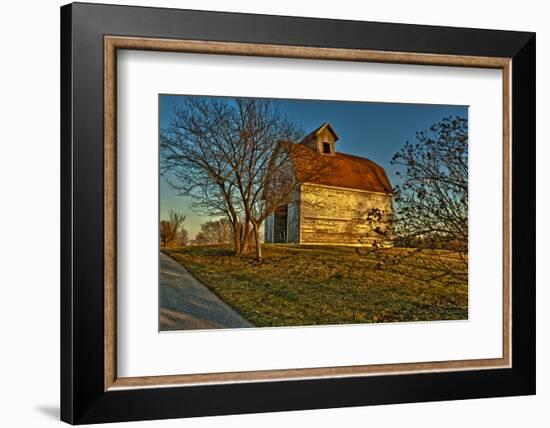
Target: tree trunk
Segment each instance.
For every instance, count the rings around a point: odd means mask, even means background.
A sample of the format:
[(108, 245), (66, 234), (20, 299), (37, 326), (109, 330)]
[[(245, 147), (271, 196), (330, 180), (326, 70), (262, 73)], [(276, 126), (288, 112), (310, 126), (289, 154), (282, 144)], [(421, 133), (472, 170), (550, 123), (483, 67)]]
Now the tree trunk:
[(241, 240), (240, 244), (241, 252), (240, 254), (245, 254), (249, 251), (250, 241), (250, 236), (251, 232), (250, 223), (247, 221), (245, 221), (244, 227), (242, 227), (240, 238)]
[(257, 224), (253, 222), (253, 229), (255, 242), (256, 252), (256, 258), (258, 261), (262, 261), (262, 249), (259, 234), (259, 228)]
[(233, 230), (234, 252), (236, 256), (241, 255), (242, 251), (241, 246), (241, 225), (239, 221), (237, 220), (233, 225)]

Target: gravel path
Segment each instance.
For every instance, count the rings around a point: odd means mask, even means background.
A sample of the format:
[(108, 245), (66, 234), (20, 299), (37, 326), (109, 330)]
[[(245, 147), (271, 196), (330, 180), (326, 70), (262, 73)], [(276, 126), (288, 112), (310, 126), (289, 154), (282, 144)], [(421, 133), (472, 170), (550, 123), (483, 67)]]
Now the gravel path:
[(232, 328), (255, 327), (221, 300), (206, 287), (198, 281), (182, 266), (165, 254), (160, 253), (160, 331), (175, 330), (209, 329)]

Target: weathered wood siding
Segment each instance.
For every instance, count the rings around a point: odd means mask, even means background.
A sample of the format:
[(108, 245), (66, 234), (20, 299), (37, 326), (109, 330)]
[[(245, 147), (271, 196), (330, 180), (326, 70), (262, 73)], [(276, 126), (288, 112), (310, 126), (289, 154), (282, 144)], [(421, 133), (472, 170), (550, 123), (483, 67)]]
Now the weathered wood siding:
[[(300, 243), (305, 244), (358, 245), (369, 245), (374, 238), (364, 239), (372, 232), (366, 218), (370, 209), (377, 208), (384, 211), (392, 209), (392, 196), (389, 195), (309, 184), (303, 184), (301, 188), (301, 220)], [(392, 243), (386, 241), (386, 246)]]
[(273, 243), (274, 238), (273, 233), (274, 228), (273, 227), (274, 216), (275, 215), (271, 214), (266, 219), (263, 226), (264, 228), (264, 242), (269, 243)]
[(300, 205), (300, 193), (298, 189), (295, 194), (294, 198), (294, 202), (288, 204), (287, 230), (288, 238), (287, 242), (292, 243), (300, 243), (300, 218), (301, 214)]
[(335, 154), (335, 139), (333, 135), (328, 128), (323, 128), (325, 129), (320, 130), (316, 137), (306, 144), (306, 146), (319, 153), (323, 153), (323, 149), (322, 145), (325, 141), (330, 144), (331, 154)]

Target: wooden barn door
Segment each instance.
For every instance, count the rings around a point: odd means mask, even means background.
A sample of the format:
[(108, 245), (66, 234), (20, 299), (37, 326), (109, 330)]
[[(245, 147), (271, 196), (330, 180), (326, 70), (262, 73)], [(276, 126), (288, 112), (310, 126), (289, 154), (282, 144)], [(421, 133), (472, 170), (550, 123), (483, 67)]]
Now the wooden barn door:
[(283, 205), (285, 206), (280, 207), (275, 211), (274, 218), (274, 243), (287, 243), (287, 231), (288, 209), (288, 205)]

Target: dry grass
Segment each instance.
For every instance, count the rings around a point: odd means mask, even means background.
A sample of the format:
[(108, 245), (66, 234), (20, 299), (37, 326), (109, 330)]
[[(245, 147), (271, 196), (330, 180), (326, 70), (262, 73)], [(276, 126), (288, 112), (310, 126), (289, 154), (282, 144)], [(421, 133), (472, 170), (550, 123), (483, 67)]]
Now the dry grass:
[(210, 246), (190, 247), (162, 250), (184, 266), (200, 281), (252, 323), (258, 326), (283, 326), (418, 321), (467, 319), (468, 287), (467, 282), (450, 284), (436, 280), (427, 281), (416, 279), (432, 277), (426, 264), (412, 258), (392, 267), (381, 265), (376, 255), (358, 255), (353, 248), (266, 244), (264, 248), (264, 262), (258, 265), (252, 258), (232, 256), (229, 246)]

